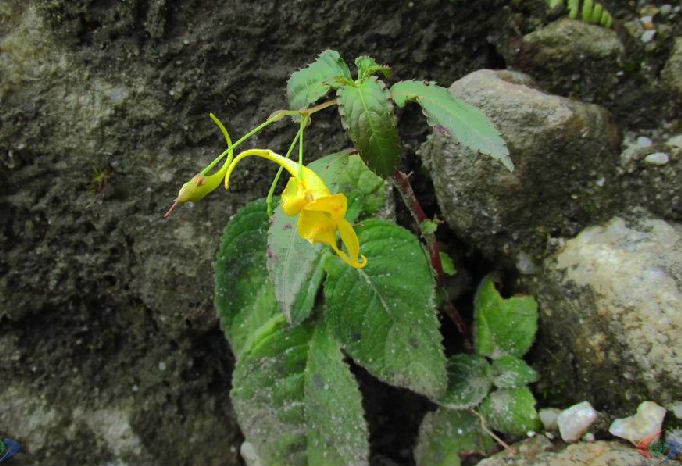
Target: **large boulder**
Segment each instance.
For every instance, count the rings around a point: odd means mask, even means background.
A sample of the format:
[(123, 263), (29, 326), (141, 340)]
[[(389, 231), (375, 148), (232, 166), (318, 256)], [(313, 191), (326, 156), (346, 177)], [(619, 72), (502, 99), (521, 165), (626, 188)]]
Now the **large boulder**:
[(598, 409), (616, 413), (629, 413), (643, 400), (653, 400), (664, 406), (673, 407), (682, 400), (682, 227), (653, 217), (640, 209), (626, 216), (616, 217), (599, 226), (587, 228), (574, 239), (562, 241), (557, 252), (545, 261), (542, 273), (526, 281), (526, 286), (539, 302), (540, 322), (537, 343), (533, 356), (542, 374), (539, 390), (559, 406), (588, 399)]
[(500, 131), (510, 150), (515, 170), (510, 172), (495, 160), (454, 142), (446, 135), (436, 131), (422, 147), (420, 153), (432, 177), (439, 205), (446, 221), (459, 236), (472, 243), (490, 257), (515, 262), (520, 255), (542, 256), (548, 236), (573, 236), (585, 226), (601, 218), (620, 202), (611, 195), (619, 159), (620, 136), (609, 115), (603, 108), (547, 94), (535, 88), (527, 75), (504, 71), (479, 70), (455, 82), (449, 89), (452, 93), (483, 110)]

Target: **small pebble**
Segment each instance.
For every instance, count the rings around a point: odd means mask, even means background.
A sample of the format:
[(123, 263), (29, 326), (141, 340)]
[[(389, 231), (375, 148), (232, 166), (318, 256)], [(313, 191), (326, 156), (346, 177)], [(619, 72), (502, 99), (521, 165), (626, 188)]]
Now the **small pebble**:
[(652, 154), (647, 155), (644, 160), (645, 162), (654, 165), (664, 165), (669, 162), (669, 158), (668, 154), (661, 152), (657, 152)]
[(641, 38), (642, 42), (647, 43), (648, 43), (652, 41), (657, 31), (649, 29), (651, 30), (645, 30), (642, 34)]
[(634, 444), (649, 437), (661, 431), (661, 428), (666, 412), (664, 408), (651, 401), (645, 401), (638, 406), (635, 415), (625, 418), (615, 420), (609, 428), (609, 432), (613, 435), (628, 440)]
[(636, 143), (638, 146), (643, 147), (647, 147), (652, 145), (653, 143), (651, 139), (647, 137), (643, 136), (641, 136), (637, 138)]
[(158, 366), (159, 370), (164, 371), (165, 371), (166, 367), (166, 363), (162, 361), (163, 362), (159, 362)]
[(542, 408), (538, 414), (540, 419), (546, 431), (557, 430), (558, 428), (557, 420), (561, 410), (557, 408)]
[(571, 442), (579, 440), (597, 418), (597, 413), (588, 401), (584, 401), (570, 407), (559, 414), (557, 421), (561, 437), (566, 442)]
[(677, 148), (682, 148), (682, 134), (675, 136), (667, 140), (667, 145)]
[(583, 436), (583, 441), (589, 442), (593, 442), (595, 439), (595, 437), (593, 433), (589, 432)]
[(672, 5), (668, 4), (665, 4), (660, 7), (660, 13), (665, 16), (667, 16), (671, 14), (672, 12)]

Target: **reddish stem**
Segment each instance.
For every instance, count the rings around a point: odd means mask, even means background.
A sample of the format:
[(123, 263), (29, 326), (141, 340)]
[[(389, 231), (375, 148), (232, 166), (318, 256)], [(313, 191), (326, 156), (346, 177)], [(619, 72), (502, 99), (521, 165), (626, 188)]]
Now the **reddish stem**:
[[(422, 223), (428, 219), (415, 194), (410, 184), (408, 176), (397, 169), (393, 177), (394, 183), (400, 193), (405, 204), (408, 208), (419, 229), (422, 236), (426, 242), (429, 255), (432, 266), (436, 274), (437, 286), (444, 287), (446, 279), (443, 269), (440, 256), (440, 248), (434, 233), (426, 233), (422, 228)], [(444, 311), (457, 327), (464, 340), (464, 345), (467, 351), (472, 351), (473, 347), (471, 341), (471, 337), (468, 326), (452, 302), (448, 298), (444, 304)]]

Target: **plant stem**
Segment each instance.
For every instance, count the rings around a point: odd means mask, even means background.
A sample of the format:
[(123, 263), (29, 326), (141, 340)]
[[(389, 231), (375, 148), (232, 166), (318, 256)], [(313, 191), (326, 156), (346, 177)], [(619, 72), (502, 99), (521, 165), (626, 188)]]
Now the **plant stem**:
[[(426, 243), (431, 263), (436, 274), (436, 278), (438, 287), (444, 287), (446, 279), (443, 269), (440, 256), (440, 248), (434, 233), (425, 232), (422, 227), (422, 223), (428, 219), (411, 186), (407, 175), (398, 169), (393, 176), (394, 185), (396, 186), (404, 202), (418, 226), (420, 232)], [(444, 303), (444, 311), (457, 327), (463, 338), (463, 342), (466, 350), (471, 352), (473, 348), (470, 332), (466, 323), (452, 302), (447, 298)]]

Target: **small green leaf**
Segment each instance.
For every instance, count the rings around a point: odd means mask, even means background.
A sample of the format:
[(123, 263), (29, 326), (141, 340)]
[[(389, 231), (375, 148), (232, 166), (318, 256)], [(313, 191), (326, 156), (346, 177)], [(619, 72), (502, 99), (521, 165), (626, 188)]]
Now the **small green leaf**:
[(385, 65), (379, 65), (373, 58), (366, 56), (361, 56), (355, 59), (355, 64), (358, 70), (358, 80), (363, 81), (373, 75), (380, 73), (386, 78), (390, 77), (391, 70), (389, 66)]
[(293, 466), (342, 465), (350, 464), (367, 465), (369, 452), (367, 428), (364, 419), (360, 393), (357, 384), (343, 358), (339, 345), (324, 328), (308, 323), (290, 328), (280, 314), (279, 319), (238, 362), (234, 372), (231, 396), (236, 415), (246, 440), (252, 444), (263, 464), (289, 465)]
[(363, 253), (369, 262), (364, 269), (354, 269), (342, 263), (338, 258), (332, 257), (326, 264), (328, 276), (324, 288), (327, 308), (325, 316), (347, 353), (357, 362), (378, 378), (392, 385), (408, 388), (434, 398), (444, 394), (447, 382), (446, 364), (435, 306), (434, 282), (428, 262), (417, 238), (406, 230), (391, 222), (379, 220), (368, 220), (357, 226), (357, 231)]
[[(296, 223), (299, 218), (287, 216), (279, 206), (275, 211), (268, 235), (268, 256), (267, 263), (271, 279), (275, 286), (275, 291), (280, 308), (289, 322), (295, 325), (303, 321), (312, 311), (318, 291), (324, 276), (321, 258), (328, 248), (320, 244), (313, 245), (298, 236)], [(350, 155), (350, 151), (342, 151), (323, 157), (309, 165), (324, 181), (332, 193), (343, 192), (348, 198), (348, 220), (352, 221), (359, 216), (371, 214), (384, 205), (384, 181), (375, 175), (365, 166), (357, 155)]]
[(451, 136), (463, 144), (482, 153), (489, 155), (498, 160), (511, 172), (514, 168), (506, 144), (497, 130), (482, 111), (451, 94), (447, 89), (436, 85), (431, 85), (418, 81), (402, 81), (393, 85), (391, 89), (391, 96), (398, 106), (402, 107), (409, 101), (415, 101), (420, 105), (429, 125), (434, 126), (439, 125), (446, 129)]
[(462, 354), (458, 354), (449, 358), (447, 366), (448, 378), (448, 384), (447, 391), (444, 397), (436, 400), (438, 404), (447, 408), (456, 409), (470, 408), (476, 406), (485, 399), (490, 389), (492, 376), (490, 369), (490, 365), (484, 357), (476, 355)]
[(531, 296), (517, 296), (504, 300), (495, 288), (492, 278), (488, 276), (481, 283), (477, 291), (474, 301), (474, 340), (477, 353), (494, 359), (507, 355), (522, 357), (529, 349), (533, 343), (537, 327), (537, 303)]
[(453, 259), (446, 253), (441, 250), (439, 253), (441, 261), (441, 265), (444, 273), (448, 275), (452, 276), (456, 274), (456, 270)]
[(330, 89), (329, 81), (333, 80), (337, 77), (351, 79), (351, 74), (347, 64), (341, 57), (338, 52), (331, 50), (327, 50), (322, 52), (316, 60), (305, 68), (293, 73), (287, 83), (287, 94), (289, 102), (291, 108), (296, 110), (301, 108), (305, 108), (314, 103), (326, 94)]
[(440, 408), (436, 411), (429, 413), (425, 416), (420, 427), (419, 435), (415, 449), (415, 461), (417, 466), (461, 466), (460, 454), (468, 456), (474, 454), (485, 455), (491, 452), (495, 447), (495, 440), (481, 428), (480, 421), (476, 416), (465, 410), (453, 410)]
[(435, 233), (438, 227), (439, 222), (429, 219), (425, 219), (427, 220), (422, 221), (420, 225), (421, 230), (424, 235), (433, 234)]
[(537, 432), (542, 426), (535, 408), (536, 401), (528, 388), (505, 389), (500, 389), (495, 391), (484, 401), (480, 407), (479, 412), (485, 419), (488, 424), (494, 429), (507, 434), (514, 435), (525, 435), (531, 431)]
[(531, 383), (537, 382), (539, 376), (535, 370), (529, 366), (521, 359), (511, 356), (504, 356), (493, 361), (492, 365), (494, 376), (493, 383), (500, 388), (519, 388)]
[(337, 91), (339, 110), (344, 127), (349, 133), (351, 139), (365, 162), (375, 173), (385, 178), (394, 174), (399, 162), (401, 149), (397, 128), (397, 123), (392, 104), (389, 99), (389, 94), (383, 82), (373, 76), (360, 83), (340, 87)]
[(277, 314), (278, 309), (271, 283), (265, 270), (267, 239), (269, 220), (264, 200), (258, 200), (248, 204), (237, 212), (225, 230), (215, 265), (215, 304), (222, 328), (237, 359), (248, 347), (248, 341), (253, 332)]

